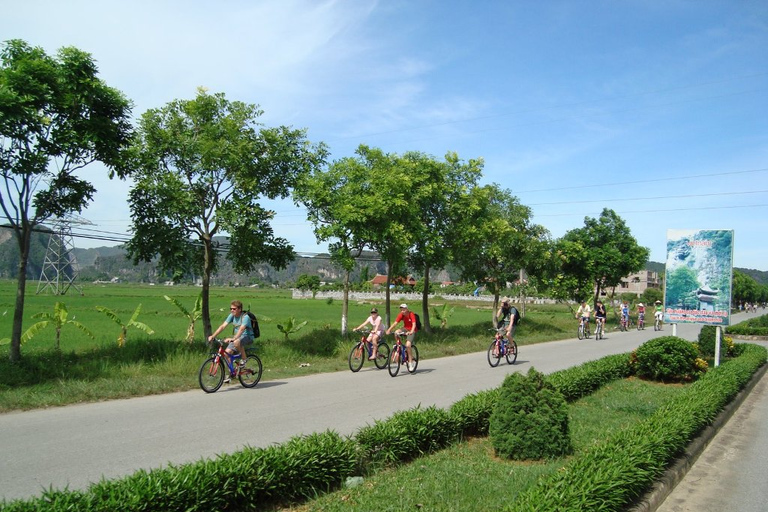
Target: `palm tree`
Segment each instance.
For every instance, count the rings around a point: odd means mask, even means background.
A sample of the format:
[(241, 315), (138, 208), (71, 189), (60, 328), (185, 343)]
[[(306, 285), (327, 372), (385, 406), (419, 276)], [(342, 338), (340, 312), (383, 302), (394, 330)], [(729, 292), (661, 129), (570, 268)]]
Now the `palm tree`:
[[(78, 328), (91, 338), (96, 339), (92, 332), (79, 322), (68, 318), (68, 311), (64, 303), (56, 302), (54, 306), (54, 310), (53, 314), (45, 312), (38, 313), (32, 316), (33, 319), (43, 319), (28, 328), (23, 334), (20, 341), (22, 345), (31, 339), (31, 338), (44, 329), (50, 324), (54, 324), (55, 330), (56, 350), (60, 352), (60, 334), (63, 326), (69, 324)], [(2, 339), (0, 343), (2, 345), (10, 343), (10, 339)]]

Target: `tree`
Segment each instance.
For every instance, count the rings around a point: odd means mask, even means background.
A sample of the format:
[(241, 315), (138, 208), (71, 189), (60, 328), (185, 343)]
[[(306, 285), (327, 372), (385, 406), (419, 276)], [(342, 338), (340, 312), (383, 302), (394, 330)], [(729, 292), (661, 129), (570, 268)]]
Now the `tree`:
[(735, 270), (733, 272), (732, 289), (732, 303), (737, 304), (746, 302), (749, 303), (754, 303), (762, 299), (761, 288), (753, 278), (739, 271)]
[(191, 312), (186, 309), (183, 304), (176, 299), (168, 296), (169, 295), (164, 295), (165, 299), (175, 305), (179, 310), (189, 321), (187, 333), (185, 341), (190, 344), (194, 343), (195, 329), (195, 322), (200, 319), (202, 315), (202, 296), (199, 294), (194, 304), (194, 308)]
[(304, 290), (311, 291), (313, 299), (320, 287), (320, 278), (316, 275), (311, 276), (307, 274), (303, 274), (297, 277), (296, 283), (296, 287), (300, 290)]
[(462, 278), (485, 286), (494, 295), (493, 320), (494, 324), (500, 295), (507, 285), (519, 278), (521, 269), (531, 268), (534, 274), (541, 265), (540, 261), (548, 243), (548, 233), (546, 229), (531, 222), (531, 210), (508, 191), (495, 184), (473, 188), (457, 207), (453, 209), (452, 230), (448, 239), (452, 253), (453, 262), (460, 270)]
[(557, 246), (562, 256), (562, 273), (575, 278), (574, 286), (567, 290), (571, 300), (578, 301), (592, 297), (594, 302), (599, 298), (601, 290), (618, 286), (623, 278), (642, 269), (648, 260), (650, 250), (639, 245), (626, 224), (613, 210), (605, 208), (598, 219), (585, 217), (584, 227), (568, 231)]
[[(238, 273), (247, 273), (263, 261), (279, 269), (284, 268), (294, 257), (293, 249), (286, 239), (276, 237), (270, 224), (275, 212), (264, 209), (258, 201), (262, 197), (273, 199), (287, 197), (300, 176), (317, 168), (324, 163), (327, 151), (323, 144), (313, 146), (307, 141), (305, 131), (286, 127), (262, 128), (257, 121), (262, 112), (256, 105), (227, 100), (223, 94), (208, 95), (201, 87), (194, 100), (176, 100), (159, 109), (150, 109), (141, 118), (136, 150), (140, 156), (135, 185), (129, 196), (134, 237), (125, 245), (134, 262), (149, 261), (159, 254), (161, 268), (173, 271), (176, 278), (193, 269), (202, 275), (202, 316), (205, 337), (212, 333), (209, 300), (210, 278), (216, 268), (219, 249), (224, 251)], [(214, 239), (217, 235), (230, 235), (226, 245)]]
[[(92, 339), (96, 338), (89, 329), (79, 322), (68, 318), (68, 311), (64, 303), (56, 302), (54, 306), (54, 310), (53, 314), (45, 312), (38, 313), (32, 316), (33, 319), (42, 319), (27, 329), (22, 336), (21, 343), (24, 344), (41, 331), (52, 324), (55, 329), (55, 334), (56, 350), (60, 352), (60, 336), (62, 328), (66, 325), (72, 325), (80, 330)], [(0, 345), (4, 345), (10, 342), (10, 339), (6, 339), (0, 340)]]
[(150, 335), (154, 334), (153, 329), (147, 325), (137, 320), (141, 310), (141, 304), (139, 304), (127, 323), (122, 320), (117, 314), (116, 312), (104, 306), (96, 306), (96, 309), (104, 314), (111, 319), (121, 327), (121, 332), (117, 340), (117, 345), (122, 348), (125, 344), (127, 340), (127, 330), (130, 326), (136, 328)]
[(11, 40), (4, 44), (0, 53), (0, 167), (4, 184), (0, 197), (0, 206), (15, 235), (19, 254), (17, 295), (14, 312), (10, 357), (11, 361), (20, 361), (24, 304), (31, 233), (48, 219), (82, 211), (96, 191), (92, 184), (77, 175), (78, 171), (97, 160), (106, 166), (110, 177), (126, 175), (129, 162), (127, 150), (131, 143), (130, 104), (121, 92), (108, 86), (97, 77), (97, 67), (91, 55), (72, 47), (61, 48), (55, 57), (48, 56), (41, 47), (32, 47), (20, 40)]
[(422, 300), (422, 321), (424, 332), (431, 332), (428, 298), (430, 287), (430, 270), (443, 268), (449, 260), (451, 254), (449, 241), (453, 228), (453, 220), (458, 214), (452, 212), (460, 203), (461, 195), (466, 195), (468, 190), (475, 187), (482, 173), (483, 159), (462, 162), (456, 153), (448, 153), (443, 163), (430, 156), (415, 152), (410, 152), (403, 155), (403, 161), (408, 165), (406, 172), (414, 178), (412, 203), (415, 207), (416, 223), (407, 227), (414, 237), (414, 243), (408, 257), (409, 263), (423, 274)]

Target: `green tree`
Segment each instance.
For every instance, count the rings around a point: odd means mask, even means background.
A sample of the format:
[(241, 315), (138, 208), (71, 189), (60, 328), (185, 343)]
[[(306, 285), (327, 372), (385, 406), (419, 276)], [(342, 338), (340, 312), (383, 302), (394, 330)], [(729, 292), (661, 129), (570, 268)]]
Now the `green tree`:
[(670, 307), (680, 307), (686, 309), (692, 309), (697, 302), (695, 295), (696, 290), (700, 287), (695, 271), (688, 267), (683, 265), (668, 273), (666, 284), (666, 300), (665, 306)]
[(108, 86), (97, 77), (97, 67), (91, 55), (72, 47), (61, 48), (55, 57), (48, 56), (41, 47), (32, 47), (20, 39), (4, 42), (0, 54), (0, 164), (4, 186), (0, 195), (0, 206), (17, 240), (19, 257), (16, 300), (12, 327), (10, 361), (20, 361), (25, 289), (30, 251), (30, 240), (33, 230), (48, 219), (82, 211), (96, 191), (91, 183), (77, 176), (77, 172), (92, 162), (99, 161), (107, 167), (110, 176), (124, 177), (128, 168), (127, 149), (131, 143), (130, 103), (119, 91)]
[[(294, 258), (293, 249), (286, 239), (276, 237), (270, 224), (275, 213), (260, 206), (260, 198), (286, 198), (299, 177), (323, 164), (327, 153), (324, 145), (311, 146), (304, 131), (285, 127), (261, 128), (257, 120), (262, 113), (258, 106), (236, 101), (228, 101), (222, 93), (210, 95), (200, 88), (194, 100), (176, 100), (162, 108), (149, 110), (141, 118), (136, 151), (142, 156), (136, 176), (136, 184), (129, 194), (133, 234), (126, 247), (134, 262), (151, 260), (159, 254), (161, 268), (173, 270), (176, 278), (193, 269), (202, 275), (202, 315), (205, 337), (212, 333), (209, 304), (210, 278), (217, 265), (218, 250), (225, 250), (237, 273), (248, 273), (263, 261), (281, 270)], [(218, 235), (230, 235), (226, 246), (213, 238)]]
[(301, 274), (296, 281), (296, 288), (302, 290), (311, 291), (313, 299), (320, 287), (320, 281), (319, 277), (315, 275)]
[(548, 232), (542, 227), (531, 222), (531, 210), (508, 191), (495, 184), (472, 189), (453, 210), (452, 231), (448, 238), (453, 262), (460, 271), (462, 278), (484, 286), (494, 297), (492, 316), (494, 323), (500, 295), (506, 289), (507, 283), (519, 279), (521, 269), (532, 268), (534, 273), (539, 271), (542, 257), (548, 244)]
[(650, 250), (639, 245), (626, 224), (614, 211), (605, 208), (598, 219), (584, 217), (584, 227), (568, 231), (557, 245), (562, 264), (562, 273), (571, 278), (564, 290), (571, 300), (577, 301), (591, 297), (593, 302), (598, 299), (602, 290), (618, 286), (623, 278), (642, 269), (648, 260)]
[(754, 303), (760, 300), (762, 295), (760, 287), (757, 282), (751, 277), (735, 269), (733, 272), (732, 289), (732, 303), (737, 304), (746, 302), (750, 303)]
[(482, 173), (483, 159), (462, 162), (456, 153), (448, 153), (442, 162), (422, 153), (410, 152), (404, 155), (402, 159), (405, 170), (413, 179), (413, 198), (411, 202), (417, 222), (407, 227), (415, 239), (408, 256), (410, 264), (423, 274), (422, 297), (422, 310), (421, 319), (425, 332), (431, 332), (428, 298), (430, 291), (430, 269), (442, 269), (448, 262), (451, 255), (449, 240), (454, 231), (453, 219), (460, 215), (452, 210), (457, 209), (468, 190), (475, 187)]

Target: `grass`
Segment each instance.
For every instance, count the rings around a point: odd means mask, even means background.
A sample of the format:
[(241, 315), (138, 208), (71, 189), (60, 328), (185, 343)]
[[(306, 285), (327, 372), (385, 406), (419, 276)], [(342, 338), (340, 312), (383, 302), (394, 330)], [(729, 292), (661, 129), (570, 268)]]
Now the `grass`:
[[(398, 510), (465, 511), (501, 510), (519, 494), (535, 484), (539, 478), (557, 471), (568, 459), (564, 458), (541, 462), (513, 462), (496, 457), (488, 438), (473, 438), (432, 455), (419, 458), (412, 463), (380, 472), (364, 480), (361, 485), (327, 494), (312, 501), (286, 510), (294, 512), (369, 510), (394, 511)], [(602, 441), (612, 433), (645, 419), (663, 404), (682, 391), (683, 386), (661, 384), (634, 379), (611, 383), (594, 394), (569, 405), (570, 429), (574, 444), (576, 456), (594, 443)]]
[[(72, 326), (65, 325), (61, 333), (61, 353), (55, 350), (54, 328), (48, 327), (22, 346), (22, 361), (18, 364), (9, 364), (9, 346), (0, 347), (0, 412), (196, 389), (198, 371), (209, 350), (203, 340), (203, 324), (197, 321), (195, 342), (191, 345), (183, 342), (189, 322), (163, 295), (172, 296), (191, 310), (201, 289), (190, 286), (104, 285), (84, 286), (82, 295), (55, 296), (34, 294), (35, 282), (29, 282), (24, 314), (26, 329), (36, 321), (31, 316), (42, 311), (51, 312), (58, 300), (66, 305), (70, 319), (77, 320), (97, 335), (94, 341)], [(348, 371), (347, 355), (356, 338), (342, 336), (340, 330), (342, 301), (293, 300), (288, 290), (213, 288), (210, 295), (212, 323), (214, 328), (226, 317), (231, 299), (238, 298), (259, 317), (262, 336), (254, 347), (264, 363), (264, 381), (335, 371)], [(421, 332), (417, 338), (421, 357), (428, 359), (486, 350), (491, 339), (491, 303), (450, 301), (456, 308), (445, 329), (436, 328), (432, 334)], [(526, 315), (516, 333), (517, 344), (524, 345), (571, 337), (575, 332), (575, 322), (566, 305), (526, 305)], [(151, 336), (129, 327), (125, 348), (116, 347), (121, 327), (95, 308), (105, 305), (127, 323), (139, 303), (142, 307), (138, 320), (156, 331)], [(0, 280), (0, 338), (10, 338), (16, 282)], [(367, 317), (373, 303), (384, 313), (382, 301), (351, 301), (349, 311), (349, 324), (354, 327)], [(299, 333), (291, 334), (287, 342), (275, 325), (290, 316), (309, 323)], [(429, 307), (442, 305), (446, 300), (438, 298)], [(414, 310), (421, 312), (421, 304), (411, 304)], [(394, 305), (399, 300), (395, 293), (392, 298)]]

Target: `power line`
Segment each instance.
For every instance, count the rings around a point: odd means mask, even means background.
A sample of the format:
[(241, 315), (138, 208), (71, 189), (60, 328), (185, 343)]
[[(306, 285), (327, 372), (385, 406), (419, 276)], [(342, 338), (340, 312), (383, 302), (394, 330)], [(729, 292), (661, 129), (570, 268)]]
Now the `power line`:
[(556, 205), (573, 204), (594, 203), (613, 202), (620, 201), (624, 202), (629, 201), (640, 201), (666, 199), (697, 198), (703, 197), (748, 194), (766, 193), (768, 190), (759, 190), (755, 191), (729, 192), (701, 194), (680, 195), (666, 196), (642, 197), (621, 198), (611, 199), (583, 200), (584, 201), (565, 201), (529, 204), (526, 206), (535, 206)]
[[(768, 207), (768, 204), (755, 204), (751, 205), (719, 206), (708, 206), (684, 208), (663, 209), (641, 210), (630, 210), (615, 212), (622, 215), (630, 213), (651, 213), (672, 212), (685, 211), (706, 210), (727, 209), (750, 208)], [(557, 217), (566, 216), (573, 217), (578, 215), (570, 211), (570, 213), (556, 214), (536, 214), (535, 217)], [(596, 213), (588, 213), (584, 215), (600, 215), (600, 211)]]

